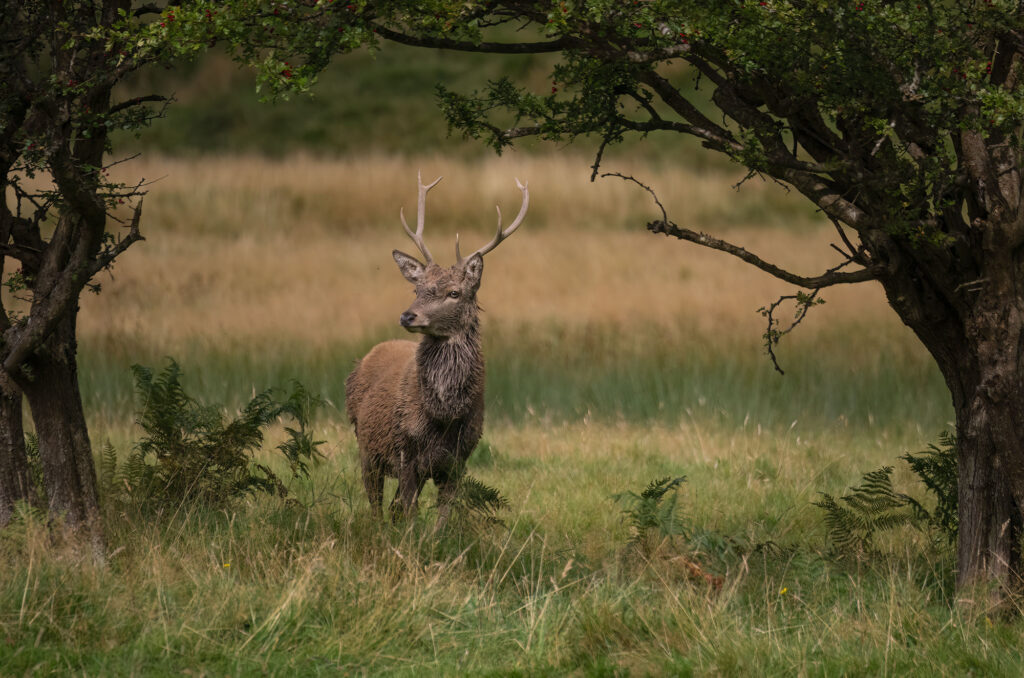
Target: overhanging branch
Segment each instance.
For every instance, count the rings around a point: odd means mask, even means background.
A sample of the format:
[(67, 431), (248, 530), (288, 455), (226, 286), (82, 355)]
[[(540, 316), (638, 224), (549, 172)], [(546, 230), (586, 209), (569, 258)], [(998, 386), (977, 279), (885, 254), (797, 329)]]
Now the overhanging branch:
[(154, 94), (154, 95), (139, 96), (119, 103), (114, 105), (109, 109), (108, 114), (113, 114), (134, 106), (144, 103), (155, 102), (167, 102), (168, 98), (163, 96)]
[(394, 42), (411, 46), (472, 52), (487, 53), (522, 54), (550, 53), (560, 51), (569, 46), (569, 41), (563, 38), (550, 41), (513, 43), (485, 42), (476, 43), (468, 41), (453, 40), (447, 38), (414, 36), (392, 30), (378, 24), (373, 24), (374, 32), (381, 37)]
[(730, 254), (779, 279), (804, 288), (816, 290), (835, 285), (864, 282), (877, 279), (876, 268), (865, 268), (848, 272), (833, 272), (811, 277), (802, 276), (791, 272), (764, 260), (756, 255), (741, 247), (703, 233), (680, 227), (670, 221), (659, 220), (647, 223), (647, 228), (653, 233), (660, 233)]
[(801, 276), (770, 263), (741, 247), (712, 236), (679, 226), (668, 219), (666, 211), (653, 189), (631, 176), (615, 173), (605, 173), (602, 177), (615, 176), (635, 183), (650, 193), (662, 213), (662, 219), (647, 223), (647, 229), (653, 233), (660, 233), (730, 254), (759, 269), (779, 279), (807, 289), (817, 290), (839, 284), (859, 283), (877, 279), (876, 268), (870, 267), (848, 272), (841, 272), (837, 269), (832, 269), (820, 275), (811, 277)]

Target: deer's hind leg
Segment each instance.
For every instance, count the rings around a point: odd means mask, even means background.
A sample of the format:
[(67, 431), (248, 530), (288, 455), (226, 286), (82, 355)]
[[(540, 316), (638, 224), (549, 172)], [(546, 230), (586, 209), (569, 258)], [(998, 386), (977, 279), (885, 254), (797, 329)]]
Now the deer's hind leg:
[(417, 472), (414, 465), (410, 464), (400, 469), (398, 480), (398, 488), (389, 508), (392, 515), (393, 520), (397, 520), (400, 515), (408, 519), (416, 516), (418, 505), (418, 499), (426, 480), (425, 476), (421, 477)]

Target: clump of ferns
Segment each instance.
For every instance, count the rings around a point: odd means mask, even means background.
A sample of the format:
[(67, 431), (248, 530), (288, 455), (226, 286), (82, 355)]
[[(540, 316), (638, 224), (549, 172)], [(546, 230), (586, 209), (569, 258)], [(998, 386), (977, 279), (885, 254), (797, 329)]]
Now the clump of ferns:
[(944, 432), (940, 437), (940, 445), (932, 445), (915, 455), (907, 453), (901, 457), (925, 486), (926, 492), (935, 497), (935, 507), (930, 511), (919, 501), (913, 497), (895, 490), (892, 483), (893, 466), (886, 466), (864, 474), (859, 484), (838, 497), (821, 492), (821, 499), (813, 503), (825, 512), (824, 521), (828, 531), (828, 540), (835, 555), (864, 557), (878, 554), (874, 539), (877, 534), (906, 526), (927, 533), (937, 542), (954, 543), (957, 535), (957, 443), (954, 435)]
[(921, 504), (911, 496), (895, 491), (892, 484), (893, 466), (886, 466), (863, 475), (860, 484), (851, 488), (844, 494), (837, 498), (827, 493), (821, 493), (821, 499), (813, 503), (825, 512), (824, 522), (828, 530), (828, 539), (836, 555), (869, 555), (875, 553), (874, 538), (876, 533), (904, 526), (919, 527), (928, 514)]
[(664, 546), (666, 542), (672, 542), (677, 536), (685, 540), (689, 535), (680, 507), (679, 489), (686, 480), (685, 476), (661, 478), (651, 481), (645, 489), (638, 493), (629, 490), (612, 495), (612, 499), (624, 506), (622, 510), (623, 518), (629, 525), (630, 537), (627, 543), (628, 551), (644, 557), (649, 557)]
[(680, 506), (680, 488), (687, 478), (670, 476), (651, 481), (645, 489), (639, 493), (628, 491), (616, 494), (611, 498), (624, 505), (622, 518), (629, 523), (630, 536), (623, 554), (624, 565), (641, 565), (643, 572), (656, 572), (655, 578), (660, 581), (672, 580), (699, 583), (706, 586), (710, 592), (720, 592), (725, 578), (712, 573), (703, 562), (702, 554), (694, 550), (691, 538), (703, 539), (714, 535), (703, 531), (697, 536), (687, 525)]
[(245, 495), (266, 494), (286, 499), (289, 494), (287, 486), (269, 466), (256, 460), (255, 453), (263, 448), (265, 430), (275, 423), (289, 421), (283, 428), (287, 438), (275, 448), (284, 459), (293, 477), (308, 477), (308, 464), (320, 456), (318, 448), (324, 441), (316, 440), (309, 430), (311, 419), (324, 401), (294, 381), (290, 391), (281, 399), (270, 389), (257, 394), (233, 417), (228, 417), (222, 406), (204, 404), (187, 393), (181, 383), (182, 368), (172, 359), (158, 375), (145, 366), (133, 365), (132, 370), (140, 407), (136, 419), (144, 434), (120, 467), (116, 451), (108, 442), (100, 454), (100, 488), (108, 502), (117, 507), (161, 511), (192, 505), (220, 508)]
[(501, 515), (510, 507), (509, 500), (496, 488), (491, 486), (466, 473), (459, 482), (459, 486), (453, 501), (450, 522), (452, 527), (459, 532), (478, 535), (495, 528), (508, 529)]

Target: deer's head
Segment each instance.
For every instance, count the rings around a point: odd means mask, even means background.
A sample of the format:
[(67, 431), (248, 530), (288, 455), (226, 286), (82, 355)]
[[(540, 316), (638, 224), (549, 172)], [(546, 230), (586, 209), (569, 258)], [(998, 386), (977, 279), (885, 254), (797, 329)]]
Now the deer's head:
[(515, 180), (524, 198), (519, 213), (511, 225), (503, 231), (500, 207), (497, 208), (498, 216), (497, 232), (493, 240), (464, 259), (460, 253), (458, 239), (456, 235), (456, 263), (447, 269), (435, 263), (423, 239), (426, 193), (440, 182), (441, 177), (426, 186), (418, 176), (419, 183), (417, 226), (415, 233), (408, 226), (404, 218), (404, 210), (399, 213), (404, 229), (424, 257), (425, 263), (398, 250), (393, 250), (393, 256), (403, 276), (415, 286), (416, 299), (400, 318), (400, 324), (409, 331), (440, 337), (452, 336), (464, 331), (472, 325), (477, 313), (476, 293), (480, 285), (483, 269), (483, 257), (517, 229), (524, 219), (529, 203), (528, 187)]

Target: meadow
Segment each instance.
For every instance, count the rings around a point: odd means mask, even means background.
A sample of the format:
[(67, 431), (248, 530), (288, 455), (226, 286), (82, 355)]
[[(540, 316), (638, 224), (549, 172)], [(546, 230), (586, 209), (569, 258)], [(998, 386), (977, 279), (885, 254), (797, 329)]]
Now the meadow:
[[(0, 535), (0, 675), (1020, 675), (1021, 623), (955, 602), (951, 548), (909, 528), (887, 537), (874, 555), (840, 557), (829, 547), (817, 493), (840, 493), (868, 470), (894, 464), (900, 490), (925, 496), (897, 456), (923, 448), (952, 424), (947, 392), (928, 356), (892, 314), (877, 285), (832, 290), (778, 350), (782, 377), (763, 352), (761, 307), (794, 290), (730, 258), (645, 232), (644, 223), (659, 216), (647, 193), (614, 177), (588, 181), (588, 158), (566, 153), (489, 158), (400, 155), (144, 158), (116, 169), (152, 181), (144, 206), (144, 236), (81, 303), (79, 353), (83, 394), (95, 447), (109, 441), (123, 456), (137, 438), (130, 364), (158, 367), (171, 355), (181, 364), (190, 393), (232, 409), (262, 389), (297, 379), (329, 401), (315, 422), (325, 456), (308, 478), (291, 482), (292, 503), (258, 496), (216, 513), (187, 505), (157, 519), (108, 511), (109, 564), (100, 567), (57, 542), (30, 512)], [(363, 498), (353, 434), (343, 412), (344, 380), (353, 362), (378, 340), (404, 336), (396, 320), (413, 296), (391, 260), (390, 249), (412, 249), (398, 222), (398, 206), (414, 207), (416, 171), (446, 177), (428, 200), (426, 237), (437, 259), (449, 261), (456, 231), (469, 247), (490, 237), (496, 202), (507, 214), (519, 206), (513, 176), (531, 182), (531, 210), (523, 229), (488, 257), (480, 298), (488, 378), (486, 430), (468, 471), (508, 497), (502, 525), (431, 534), (434, 495), (429, 485), (413, 525), (377, 524)], [(803, 274), (819, 272), (836, 262), (831, 225), (777, 185), (748, 180), (728, 168), (692, 169), (623, 157), (607, 169), (637, 176), (655, 188), (673, 220), (726, 237)], [(615, 493), (639, 492), (656, 478), (687, 476), (677, 495), (687, 534), (638, 546)]]

